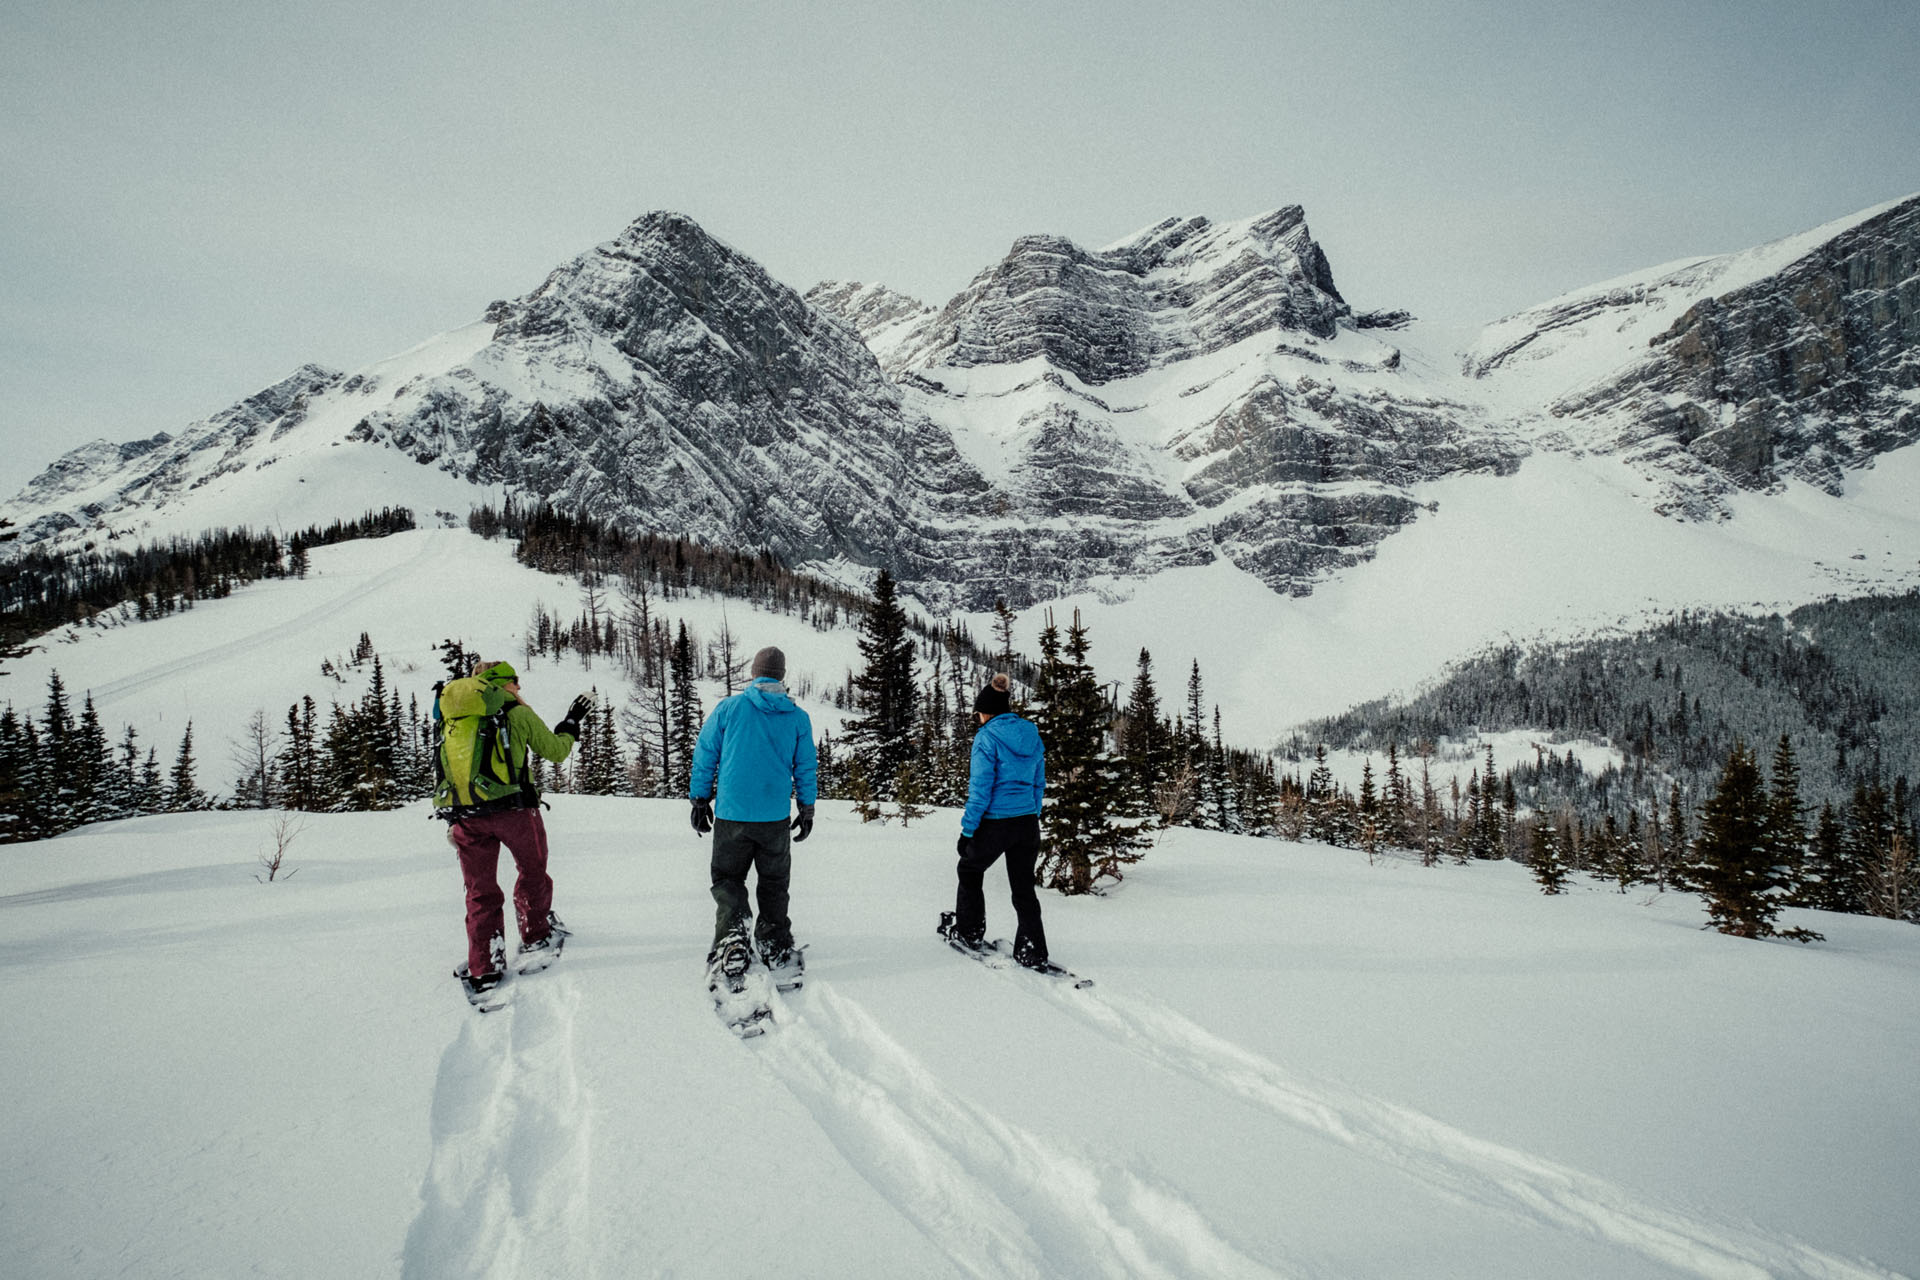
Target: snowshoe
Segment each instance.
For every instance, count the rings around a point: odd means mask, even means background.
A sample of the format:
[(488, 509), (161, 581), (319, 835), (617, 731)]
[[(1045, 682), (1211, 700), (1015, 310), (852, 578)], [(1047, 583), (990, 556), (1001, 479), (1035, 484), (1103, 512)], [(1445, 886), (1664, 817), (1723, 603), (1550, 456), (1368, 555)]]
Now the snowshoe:
[(513, 966), (516, 976), (524, 976), (540, 972), (549, 967), (559, 958), (566, 938), (571, 935), (556, 924), (546, 936), (534, 942), (521, 944)]
[(744, 935), (728, 935), (708, 956), (709, 989), (717, 991), (723, 987), (729, 992), (738, 993), (744, 989), (745, 976), (752, 962), (752, 951)]
[(471, 974), (469, 966), (463, 963), (452, 972), (462, 985), (469, 1003), (480, 1012), (490, 1012), (498, 1009), (506, 1003), (508, 996), (502, 986), (505, 976), (504, 971), (499, 969), (478, 975)]
[(804, 982), (804, 946), (789, 946), (782, 948), (762, 949), (762, 959), (777, 990), (784, 993), (799, 989)]
[(969, 937), (959, 933), (954, 912), (941, 912), (936, 930), (939, 935), (945, 939), (957, 950), (976, 955), (983, 955), (991, 952), (992, 948), (985, 940), (983, 935)]

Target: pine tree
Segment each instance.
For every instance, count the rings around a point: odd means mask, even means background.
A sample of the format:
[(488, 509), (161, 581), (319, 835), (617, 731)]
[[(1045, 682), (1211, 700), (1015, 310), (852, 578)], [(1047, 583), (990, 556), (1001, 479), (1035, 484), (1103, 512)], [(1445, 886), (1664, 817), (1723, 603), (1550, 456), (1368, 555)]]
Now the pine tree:
[(83, 709), (76, 727), (72, 756), (76, 774), (75, 787), (78, 798), (77, 819), (82, 825), (123, 816), (112, 804), (109, 795), (112, 779), (112, 754), (89, 690), (84, 699)]
[(1876, 781), (1856, 785), (1849, 809), (1844, 842), (1846, 867), (1844, 876), (1837, 885), (1832, 899), (1843, 904), (1839, 909), (1856, 913), (1868, 912), (1868, 883), (1871, 868), (1877, 864), (1890, 844), (1895, 828), (1886, 788)]
[(697, 685), (692, 645), (684, 621), (679, 623), (671, 652), (670, 750), (667, 754), (671, 762), (671, 794), (678, 797), (689, 794), (693, 750), (703, 722), (703, 710)]
[(1330, 843), (1334, 841), (1336, 826), (1334, 815), (1336, 800), (1331, 769), (1327, 763), (1325, 745), (1316, 745), (1315, 765), (1309, 776), (1305, 790), (1306, 824), (1305, 834), (1309, 839)]
[(914, 722), (916, 714), (915, 644), (908, 631), (906, 614), (898, 602), (893, 577), (884, 567), (876, 577), (874, 594), (863, 622), (859, 646), (865, 666), (854, 680), (860, 715), (849, 724), (847, 738), (863, 761), (869, 782), (878, 798), (892, 798), (900, 770), (914, 754)]
[(1843, 825), (1832, 803), (1825, 803), (1819, 812), (1801, 885), (1802, 905), (1830, 911), (1847, 911), (1852, 909), (1849, 887), (1858, 881), (1849, 858)]
[(1367, 853), (1370, 862), (1377, 856), (1381, 843), (1381, 825), (1378, 799), (1370, 758), (1363, 760), (1363, 769), (1358, 801), (1359, 838), (1362, 849)]
[(26, 763), (26, 746), (21, 720), (9, 702), (0, 712), (0, 843), (13, 843), (37, 838), (29, 819), (27, 795), (23, 777)]
[(1678, 889), (1689, 890), (1695, 887), (1691, 877), (1689, 827), (1679, 782), (1675, 781), (1669, 788), (1666, 855), (1660, 871), (1659, 887), (1663, 889), (1669, 884)]
[(208, 798), (199, 788), (195, 779), (196, 762), (193, 755), (192, 724), (189, 720), (185, 728), (167, 788), (166, 807), (168, 811), (177, 812), (208, 808)]
[[(1756, 760), (1744, 743), (1736, 740), (1711, 798), (1702, 810), (1699, 836), (1694, 843), (1692, 863), (1708, 909), (1709, 926), (1729, 935), (1752, 938), (1769, 937), (1779, 933), (1773, 922), (1788, 890), (1782, 870), (1774, 860), (1767, 835), (1767, 801)], [(1812, 940), (1804, 931), (1790, 931), (1790, 936)]]
[(1498, 778), (1492, 744), (1488, 743), (1485, 750), (1485, 761), (1481, 776), (1480, 828), (1477, 840), (1476, 856), (1485, 859), (1497, 859), (1502, 856), (1505, 842), (1501, 822)]
[(1050, 697), (1043, 714), (1048, 786), (1043, 809), (1043, 859), (1036, 876), (1042, 885), (1070, 895), (1095, 892), (1105, 880), (1121, 881), (1124, 867), (1139, 861), (1147, 842), (1141, 833), (1144, 822), (1127, 816), (1129, 781), (1123, 764), (1108, 747), (1113, 712), (1087, 658), (1090, 647), (1086, 628), (1076, 610), (1063, 652), (1047, 662), (1044, 684)]
[(1148, 650), (1143, 647), (1139, 652), (1137, 673), (1127, 704), (1123, 750), (1130, 776), (1134, 802), (1141, 814), (1158, 813), (1158, 790), (1166, 783), (1172, 764)]
[(42, 748), (45, 754), (39, 805), (46, 834), (57, 834), (71, 829), (81, 822), (83, 802), (79, 789), (79, 769), (77, 737), (64, 682), (56, 669), (50, 673), (46, 711), (42, 723), (43, 735)]
[(1551, 815), (1539, 814), (1533, 820), (1529, 854), (1529, 868), (1544, 893), (1550, 896), (1564, 894), (1568, 871), (1556, 829), (1556, 821)]
[(1799, 903), (1805, 899), (1804, 877), (1807, 852), (1806, 811), (1800, 797), (1800, 770), (1788, 735), (1781, 734), (1773, 757), (1767, 803), (1766, 841), (1770, 858), (1780, 869), (1790, 902)]

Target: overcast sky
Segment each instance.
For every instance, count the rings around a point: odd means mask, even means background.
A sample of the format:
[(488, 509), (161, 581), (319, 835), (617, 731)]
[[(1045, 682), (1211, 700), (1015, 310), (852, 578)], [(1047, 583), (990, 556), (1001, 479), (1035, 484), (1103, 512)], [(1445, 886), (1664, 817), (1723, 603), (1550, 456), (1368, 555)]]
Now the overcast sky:
[(1467, 2), (901, 3), (615, 2), (272, 0), (0, 0), (0, 492), (9, 493), (73, 444), (178, 430), (311, 362), (352, 369), (476, 318), (491, 299), (527, 293), (554, 267), (655, 208), (681, 210), (800, 290), (822, 279), (877, 281), (940, 304), (1026, 233), (1056, 233), (1096, 247), (1174, 214), (1230, 219), (1301, 203), (1350, 303), (1478, 324), (1580, 285), (1677, 258), (1749, 247), (1920, 189), (1920, 5), (1913, 0)]

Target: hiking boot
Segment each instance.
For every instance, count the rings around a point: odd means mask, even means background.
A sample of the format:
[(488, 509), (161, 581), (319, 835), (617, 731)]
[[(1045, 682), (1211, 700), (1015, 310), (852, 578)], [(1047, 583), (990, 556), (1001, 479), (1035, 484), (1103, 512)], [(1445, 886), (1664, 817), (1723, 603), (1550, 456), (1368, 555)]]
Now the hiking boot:
[(980, 952), (990, 950), (984, 939), (984, 929), (978, 934), (968, 935), (959, 933), (955, 913), (951, 912), (941, 912), (936, 932), (951, 943), (961, 946), (971, 951)]
[(463, 963), (454, 972), (469, 992), (477, 995), (491, 990), (498, 986), (503, 979), (504, 973), (499, 969), (477, 975), (470, 974), (468, 965)]
[(761, 939), (758, 944), (759, 954), (764, 964), (770, 969), (780, 968), (790, 964), (794, 954), (794, 948), (791, 937), (781, 941), (767, 939)]
[(752, 951), (745, 934), (728, 934), (707, 956), (710, 981), (723, 981), (730, 990), (737, 992), (743, 989), (744, 977), (752, 962)]
[(1028, 968), (1045, 972), (1053, 968), (1045, 951), (1029, 943), (1017, 943), (1014, 949), (1013, 957), (1016, 963)]

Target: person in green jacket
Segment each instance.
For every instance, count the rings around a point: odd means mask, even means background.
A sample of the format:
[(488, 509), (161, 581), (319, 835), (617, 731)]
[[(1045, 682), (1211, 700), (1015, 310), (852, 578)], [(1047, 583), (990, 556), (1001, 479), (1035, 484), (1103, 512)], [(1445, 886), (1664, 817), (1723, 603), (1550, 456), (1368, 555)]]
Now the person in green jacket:
[[(466, 926), (470, 953), (461, 978), (476, 993), (498, 985), (504, 961), (504, 897), (497, 878), (499, 849), (505, 844), (518, 869), (514, 895), (521, 954), (545, 949), (566, 931), (552, 910), (553, 882), (548, 873), (548, 841), (539, 808), (539, 794), (530, 781), (522, 781), (509, 794), (452, 809), (449, 835), (458, 853), (466, 891)], [(509, 662), (482, 662), (473, 674), (482, 686), (507, 693), (506, 715), (510, 750), (509, 773), (514, 779), (526, 779), (528, 750), (555, 764), (565, 761), (571, 753), (592, 703), (586, 695), (578, 696), (552, 730), (521, 697), (517, 673)]]

